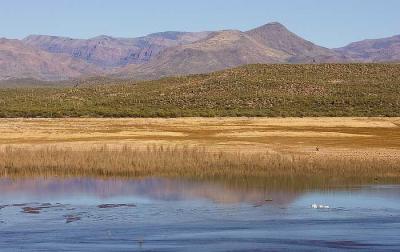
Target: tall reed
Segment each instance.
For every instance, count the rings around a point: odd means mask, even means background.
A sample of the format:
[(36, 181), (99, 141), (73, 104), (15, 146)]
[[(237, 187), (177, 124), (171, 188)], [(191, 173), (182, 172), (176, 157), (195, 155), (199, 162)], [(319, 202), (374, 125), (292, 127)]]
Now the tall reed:
[(34, 149), (20, 148), (8, 146), (0, 150), (0, 176), (74, 176), (135, 177), (158, 176), (178, 177), (180, 176), (201, 178), (210, 177), (295, 177), (356, 178), (400, 178), (400, 164), (394, 160), (366, 158), (312, 157), (301, 155), (287, 155), (264, 153), (249, 153), (211, 152), (203, 148), (150, 146), (145, 149), (136, 149), (125, 146), (121, 148), (112, 148), (105, 146), (88, 150), (75, 150), (50, 147)]

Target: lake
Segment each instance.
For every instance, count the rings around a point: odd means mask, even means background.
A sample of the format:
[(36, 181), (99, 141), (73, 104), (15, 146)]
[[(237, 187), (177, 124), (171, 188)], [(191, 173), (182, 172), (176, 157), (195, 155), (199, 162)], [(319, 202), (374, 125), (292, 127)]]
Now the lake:
[(55, 178), (43, 179), (16, 179), (2, 178), (0, 182), (0, 251), (16, 251), (20, 250), (35, 251), (173, 251), (207, 251), (322, 250), (340, 250), (347, 249), (373, 251), (380, 250), (400, 250), (400, 185), (375, 184), (371, 185), (341, 185), (325, 187), (309, 186), (295, 186), (277, 181), (253, 184), (249, 181), (232, 181), (147, 178), (134, 180), (116, 179), (109, 180), (84, 178), (59, 179)]

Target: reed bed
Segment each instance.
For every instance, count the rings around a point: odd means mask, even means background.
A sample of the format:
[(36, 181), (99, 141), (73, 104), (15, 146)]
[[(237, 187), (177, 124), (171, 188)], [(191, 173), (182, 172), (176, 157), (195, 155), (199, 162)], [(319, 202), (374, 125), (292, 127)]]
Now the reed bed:
[(21, 148), (8, 146), (0, 150), (0, 176), (76, 176), (127, 177), (132, 178), (152, 176), (173, 177), (211, 178), (228, 177), (256, 177), (260, 178), (283, 177), (336, 178), (395, 179), (400, 178), (400, 165), (396, 160), (338, 157), (331, 157), (319, 158), (301, 155), (297, 155), (262, 153), (253, 153), (211, 152), (204, 148), (150, 146), (145, 149), (137, 149), (126, 146), (122, 148), (111, 148), (106, 146), (85, 150), (76, 150), (53, 147), (44, 147), (35, 149)]

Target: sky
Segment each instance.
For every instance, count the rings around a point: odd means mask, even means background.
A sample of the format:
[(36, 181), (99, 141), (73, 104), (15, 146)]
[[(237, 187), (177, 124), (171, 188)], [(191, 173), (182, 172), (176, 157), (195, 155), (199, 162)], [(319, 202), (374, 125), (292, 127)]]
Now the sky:
[(78, 38), (88, 38), (100, 35), (107, 35), (119, 37), (135, 37), (163, 31), (201, 31), (227, 29), (238, 29), (244, 31), (275, 21), (284, 24), (288, 29), (313, 42), (326, 47), (333, 48), (340, 47), (352, 42), (369, 38), (381, 38), (400, 34), (400, 0), (138, 0), (0, 0), (0, 37), (15, 38), (20, 39), (31, 34), (41, 34), (63, 36)]

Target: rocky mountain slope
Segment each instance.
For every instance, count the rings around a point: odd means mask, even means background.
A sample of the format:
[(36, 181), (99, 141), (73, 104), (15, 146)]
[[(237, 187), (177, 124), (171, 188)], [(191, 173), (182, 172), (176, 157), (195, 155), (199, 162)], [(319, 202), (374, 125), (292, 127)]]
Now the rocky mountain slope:
[(138, 38), (117, 38), (106, 36), (101, 36), (89, 39), (75, 39), (63, 37), (36, 35), (32, 35), (22, 40), (15, 40), (1, 39), (0, 48), (0, 80), (18, 78), (31, 78), (45, 80), (54, 80), (80, 78), (96, 75), (109, 75), (120, 78), (151, 79), (167, 76), (202, 73), (206, 73), (247, 64), (262, 63), (329, 63), (370, 62), (392, 62), (400, 61), (400, 36), (375, 40), (369, 40), (353, 43), (345, 47), (337, 49), (330, 49), (319, 46), (298, 36), (279, 23), (270, 23), (246, 32), (235, 30), (229, 30), (210, 32), (166, 32), (153, 34)]
[(345, 61), (345, 58), (340, 53), (326, 48), (321, 47), (301, 38), (288, 30), (282, 25), (278, 23), (271, 23), (246, 32), (234, 30), (215, 32), (211, 33), (206, 38), (193, 43), (169, 48), (160, 53), (154, 60), (141, 65), (131, 65), (117, 71), (117, 76), (124, 77), (128, 76), (133, 78), (146, 79), (175, 75), (205, 73), (248, 64), (261, 63), (284, 63), (335, 62)]
[(289, 55), (285, 52), (271, 48), (257, 41), (247, 34), (240, 31), (232, 30), (211, 33), (207, 38), (190, 44), (173, 47), (165, 50), (153, 60), (141, 65), (130, 65), (118, 71), (116, 75), (122, 77), (128, 76), (133, 78), (148, 79), (166, 76), (188, 74), (205, 73), (248, 64), (257, 63), (284, 63)]
[(0, 39), (0, 79), (30, 78), (46, 80), (61, 80), (71, 78), (77, 78), (86, 75), (98, 75), (103, 74), (104, 71), (93, 65), (89, 64), (84, 61), (71, 58), (69, 55), (63, 54), (57, 54), (49, 53), (39, 49), (29, 46), (18, 40)]
[(282, 51), (288, 54), (287, 61), (292, 62), (300, 61), (300, 58), (306, 59), (307, 58), (311, 59), (315, 58), (315, 61), (324, 57), (327, 59), (330, 57), (339, 57), (339, 55), (331, 50), (314, 44), (311, 42), (304, 39), (289, 31), (286, 27), (279, 23), (270, 23), (252, 30), (246, 32), (246, 34), (250, 36), (257, 41), (267, 47), (272, 48), (276, 50)]
[(25, 44), (36, 47), (51, 53), (64, 53), (69, 54), (72, 58), (81, 59), (101, 67), (117, 67), (124, 66), (128, 64), (138, 64), (146, 62), (150, 60), (161, 51), (169, 47), (171, 47), (194, 42), (207, 36), (207, 32), (194, 33), (176, 32), (165, 32), (163, 33), (152, 34), (145, 37), (135, 38), (115, 38), (108, 36), (100, 36), (86, 40), (82, 39), (76, 39), (61, 37), (38, 35), (33, 35), (29, 36), (23, 40)]
[(346, 55), (356, 61), (369, 62), (387, 62), (400, 61), (400, 35), (387, 38), (370, 40), (366, 40), (358, 42), (352, 43), (345, 47), (337, 49), (335, 51), (344, 55)]

